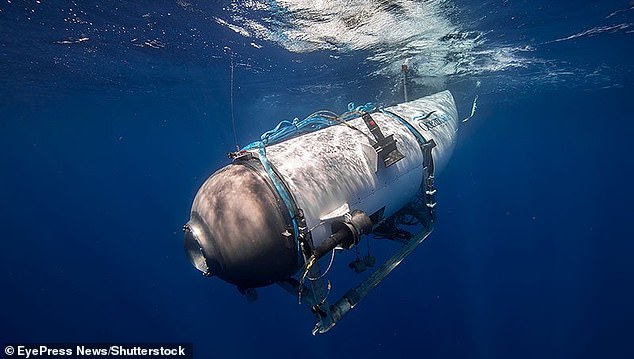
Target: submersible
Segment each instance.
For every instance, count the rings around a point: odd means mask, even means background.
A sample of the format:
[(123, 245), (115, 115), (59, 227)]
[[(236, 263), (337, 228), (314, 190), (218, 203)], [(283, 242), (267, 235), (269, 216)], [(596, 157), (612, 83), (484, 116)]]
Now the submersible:
[[(301, 121), (284, 121), (274, 129), (265, 133), (261, 139), (232, 154), (232, 163), (216, 171), (203, 183), (193, 202), (190, 219), (185, 226), (185, 251), (193, 265), (205, 276), (213, 276), (235, 285), (244, 293), (251, 293), (252, 289), (276, 283), (303, 298), (319, 321), (312, 333), (320, 333), (328, 330), (424, 240), (433, 228), (435, 197), (434, 177), (446, 164), (453, 150), (458, 126), (456, 105), (450, 91), (443, 92), (381, 109), (368, 105), (354, 108), (342, 115), (320, 111)], [(319, 260), (333, 251), (353, 248), (364, 235), (382, 233), (396, 226), (405, 210), (422, 224), (421, 232), (408, 238), (400, 238), (401, 248), (356, 288), (352, 288), (334, 304), (329, 304)]]

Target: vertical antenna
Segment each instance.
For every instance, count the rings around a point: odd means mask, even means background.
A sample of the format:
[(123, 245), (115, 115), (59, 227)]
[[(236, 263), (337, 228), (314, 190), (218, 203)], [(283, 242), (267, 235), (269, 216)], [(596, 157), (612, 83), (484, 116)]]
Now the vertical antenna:
[(233, 132), (236, 149), (238, 152), (240, 149), (237, 138), (237, 134), (235, 122), (234, 107), (234, 64), (233, 53), (231, 54), (230, 77), (230, 100), (231, 116)]
[(408, 102), (407, 80), (408, 64), (407, 58), (404, 63), (403, 63), (401, 67), (401, 71), (403, 75), (402, 77), (404, 98), (405, 102)]

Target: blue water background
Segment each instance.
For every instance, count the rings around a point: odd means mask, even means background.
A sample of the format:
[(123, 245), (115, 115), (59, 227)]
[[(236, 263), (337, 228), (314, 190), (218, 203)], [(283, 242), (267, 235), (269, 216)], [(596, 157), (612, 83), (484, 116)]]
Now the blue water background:
[[(73, 4), (51, 4), (29, 16), (33, 4), (0, 4), (0, 172), (0, 268), (1, 278), (0, 342), (193, 342), (197, 358), (358, 357), (497, 358), (634, 358), (634, 304), (632, 153), (634, 122), (633, 38), (627, 27), (553, 43), (546, 42), (599, 26), (632, 22), (632, 5), (625, 1), (544, 3), (495, 1), (476, 5), (461, 1), (455, 3), (464, 22), (485, 33), (495, 44), (533, 44), (532, 56), (565, 67), (549, 78), (539, 63), (487, 72), (449, 76), (445, 86), (455, 93), (461, 117), (469, 116), (473, 96), (479, 95), (476, 117), (461, 126), (455, 152), (447, 168), (438, 177), (438, 221), (431, 237), (328, 335), (312, 337), (313, 316), (292, 297), (275, 286), (261, 290), (258, 302), (249, 305), (233, 287), (216, 279), (200, 277), (183, 255), (181, 226), (188, 220), (191, 201), (207, 175), (227, 163), (226, 152), (234, 148), (229, 99), (231, 57), (235, 66), (235, 116), (239, 143), (246, 144), (281, 120), (305, 116), (320, 108), (343, 112), (350, 101), (390, 104), (400, 101), (398, 72), (386, 77), (370, 75), (375, 68), (362, 51), (293, 53), (272, 42), (260, 41), (262, 49), (228, 28), (178, 11), (179, 5), (101, 3), (102, 13), (91, 13), (95, 27), (130, 22), (144, 14), (174, 13), (174, 19), (157, 20), (164, 48), (136, 47), (116, 34), (71, 44), (81, 36), (57, 14)], [(429, 87), (412, 85), (412, 97), (430, 93)], [(221, 5), (202, 4), (202, 10), (222, 14)], [(191, 27), (205, 30), (197, 37), (185, 33)], [(215, 46), (204, 47), (202, 38)]]

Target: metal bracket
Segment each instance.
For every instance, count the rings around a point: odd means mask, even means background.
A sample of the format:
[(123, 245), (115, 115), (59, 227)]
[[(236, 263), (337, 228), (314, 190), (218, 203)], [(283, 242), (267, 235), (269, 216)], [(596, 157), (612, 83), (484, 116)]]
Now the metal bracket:
[(432, 149), (437, 146), (435, 142), (432, 138), (430, 140), (422, 144), (423, 154), (423, 162), (425, 174), (423, 182), (423, 189), (424, 193), (425, 203), (428, 208), (433, 209), (436, 205), (435, 197), (436, 191), (434, 184), (434, 165), (432, 153)]
[(408, 256), (430, 235), (433, 229), (433, 219), (430, 214), (429, 221), (423, 224), (423, 229), (412, 237), (409, 241), (402, 246), (387, 260), (359, 284), (355, 287), (349, 290), (331, 306), (326, 300), (318, 306), (324, 311), (316, 314), (317, 322), (312, 332), (313, 335), (326, 333), (334, 326), (384, 279)]
[(254, 158), (254, 156), (251, 152), (244, 150), (239, 150), (234, 152), (230, 152), (227, 154), (228, 158), (235, 162), (235, 161), (242, 160), (248, 160)]
[(362, 118), (376, 141), (372, 146), (381, 160), (384, 162), (385, 167), (389, 167), (404, 158), (405, 156), (397, 149), (396, 142), (392, 134), (386, 137), (383, 134), (375, 120), (367, 113), (363, 113)]

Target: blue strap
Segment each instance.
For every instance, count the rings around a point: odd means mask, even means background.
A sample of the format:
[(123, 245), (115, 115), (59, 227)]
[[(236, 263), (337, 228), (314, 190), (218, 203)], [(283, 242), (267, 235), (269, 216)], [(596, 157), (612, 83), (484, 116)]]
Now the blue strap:
[(261, 145), (258, 149), (259, 159), (272, 182), (277, 192), (284, 203), (289, 213), (293, 228), (293, 232), (298, 253), (301, 256), (299, 244), (299, 230), (294, 202), (286, 188), (277, 174), (276, 174), (267, 158), (265, 146)]
[(400, 122), (416, 137), (421, 147), (427, 142), (425, 138), (422, 136), (420, 132), (415, 129), (415, 128), (401, 117), (389, 111), (383, 109), (379, 110), (384, 114), (399, 121)]
[(320, 111), (313, 114), (302, 120), (296, 118), (292, 121), (284, 120), (279, 123), (276, 127), (263, 133), (258, 141), (253, 142), (244, 147), (243, 150), (251, 150), (265, 146), (273, 145), (305, 133), (313, 132), (324, 128), (332, 126), (356, 117), (363, 113), (369, 113), (374, 111), (376, 107), (373, 103), (369, 102), (363, 105), (355, 107), (354, 103), (350, 102), (347, 107), (349, 111), (339, 116), (329, 111)]
[(354, 103), (351, 101), (348, 105), (348, 111), (351, 112), (362, 112), (369, 113), (375, 111), (376, 107), (372, 102), (367, 102), (366, 104), (355, 107)]
[(269, 146), (284, 141), (302, 134), (316, 131), (339, 123), (335, 120), (317, 114), (300, 121), (297, 118), (292, 121), (284, 120), (279, 123), (274, 129), (267, 131), (261, 135), (260, 141), (253, 142), (244, 147), (243, 150), (249, 150), (258, 148), (262, 146)]

